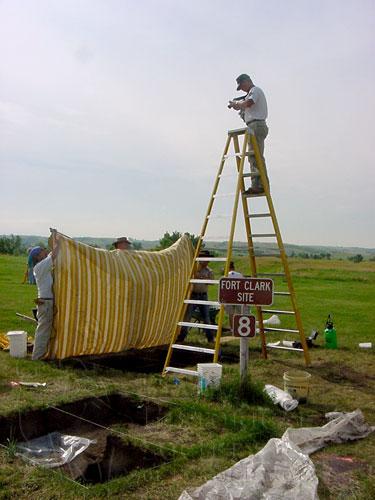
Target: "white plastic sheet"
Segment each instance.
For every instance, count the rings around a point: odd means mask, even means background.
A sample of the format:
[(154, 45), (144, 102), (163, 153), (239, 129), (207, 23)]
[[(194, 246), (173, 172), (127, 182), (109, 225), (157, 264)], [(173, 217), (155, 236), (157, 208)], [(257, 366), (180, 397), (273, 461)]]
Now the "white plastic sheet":
[(317, 491), (318, 480), (315, 474), (314, 465), (308, 456), (304, 454), (292, 443), (279, 439), (274, 438), (269, 440), (265, 447), (259, 452), (242, 460), (229, 469), (219, 474), (199, 488), (184, 491), (179, 500), (292, 500), (318, 500)]
[(58, 467), (71, 461), (77, 456), (88, 448), (89, 445), (95, 441), (76, 436), (64, 435), (58, 432), (54, 432), (47, 435), (25, 442), (21, 442), (17, 444), (17, 454), (27, 459), (35, 465), (41, 465), (48, 468)]
[(267, 384), (264, 390), (270, 397), (275, 404), (279, 404), (281, 408), (282, 408), (286, 411), (291, 411), (295, 409), (298, 405), (298, 400), (293, 399), (291, 395), (275, 386)]
[(371, 427), (365, 420), (361, 411), (358, 408), (356, 411), (348, 413), (337, 413), (338, 416), (330, 421), (322, 427), (300, 428), (288, 428), (285, 432), (282, 438), (292, 441), (300, 448), (303, 453), (310, 454), (332, 443), (339, 443), (347, 441), (360, 439), (366, 437), (375, 430), (375, 427)]
[(230, 468), (216, 476), (200, 487), (186, 489), (178, 500), (310, 500), (318, 500), (317, 490), (318, 480), (315, 474), (315, 468), (308, 454), (332, 443), (338, 443), (348, 440), (353, 440), (366, 437), (375, 429), (366, 423), (360, 410), (346, 414), (329, 415), (336, 417), (322, 427), (293, 429), (288, 428), (281, 439), (271, 439), (261, 451), (242, 460)]

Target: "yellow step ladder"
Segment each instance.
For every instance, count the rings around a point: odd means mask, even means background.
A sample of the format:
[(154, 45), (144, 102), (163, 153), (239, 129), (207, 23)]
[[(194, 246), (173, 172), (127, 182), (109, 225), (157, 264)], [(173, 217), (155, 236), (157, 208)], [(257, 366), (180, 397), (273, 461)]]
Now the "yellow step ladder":
[[(190, 299), (194, 283), (205, 283), (209, 285), (218, 285), (220, 280), (195, 280), (194, 276), (200, 261), (218, 261), (225, 262), (224, 277), (228, 276), (230, 264), (239, 203), (241, 197), (246, 232), (251, 272), (251, 277), (258, 278), (279, 278), (286, 280), (288, 291), (274, 290), (274, 297), (282, 300), (289, 299), (291, 303), (291, 309), (267, 308), (256, 306), (257, 317), (261, 342), (262, 356), (267, 359), (267, 349), (275, 349), (291, 351), (304, 355), (306, 365), (310, 366), (310, 357), (305, 337), (284, 247), (260, 154), (256, 139), (251, 129), (245, 128), (228, 131), (228, 136), (200, 236), (198, 241), (183, 300), (179, 308), (178, 319), (171, 340), (162, 374), (175, 373), (197, 376), (197, 371), (171, 366), (172, 355), (174, 350), (212, 354), (214, 363), (218, 362), (224, 311), (224, 306), (215, 301), (202, 301)], [(216, 216), (212, 215), (215, 199), (224, 196), (234, 197), (233, 212), (229, 215), (231, 222), (226, 257), (199, 257), (205, 239), (208, 223)], [(183, 321), (188, 304), (203, 304), (220, 307), (217, 325), (199, 323), (199, 327), (216, 332), (215, 348), (210, 348), (190, 346), (176, 343), (181, 327), (197, 327), (196, 323)], [(237, 182), (235, 193), (222, 194), (218, 193), (220, 182), (226, 177), (223, 173), (225, 163), (230, 157), (235, 157)], [(283, 273), (257, 273), (256, 257), (280, 256), (283, 269)], [(266, 343), (265, 332), (287, 334), (298, 334), (301, 348), (287, 347), (282, 346), (278, 343)], [(268, 326), (263, 314), (272, 314), (294, 316), (296, 323), (296, 329), (284, 329)], [(265, 193), (259, 194), (244, 195), (245, 185), (244, 178), (260, 175)], [(278, 252), (269, 254), (257, 252), (255, 239), (274, 238), (277, 244)], [(269, 218), (273, 227), (272, 232), (260, 233), (252, 233), (252, 220)], [(249, 209), (249, 199), (264, 197), (268, 207), (268, 211), (251, 213)], [(249, 155), (250, 149), (255, 158), (260, 173), (244, 173), (245, 160)], [(232, 154), (228, 154), (231, 144), (234, 150)], [(224, 215), (217, 215), (216, 217), (227, 217)], [(242, 137), (242, 145), (239, 144)]]

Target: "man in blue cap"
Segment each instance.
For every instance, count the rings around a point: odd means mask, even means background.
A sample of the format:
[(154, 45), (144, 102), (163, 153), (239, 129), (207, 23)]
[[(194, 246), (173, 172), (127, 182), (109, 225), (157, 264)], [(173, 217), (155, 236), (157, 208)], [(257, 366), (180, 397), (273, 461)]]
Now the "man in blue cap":
[(56, 235), (56, 243), (50, 255), (45, 249), (38, 246), (33, 248), (30, 253), (30, 256), (33, 261), (34, 267), (34, 274), (38, 291), (38, 297), (35, 301), (38, 309), (37, 314), (38, 324), (35, 332), (33, 353), (32, 354), (32, 361), (42, 360), (45, 354), (50, 337), (53, 319), (53, 313), (54, 297), (52, 288), (53, 284), (53, 279), (51, 271), (55, 259), (59, 250), (59, 235)]
[[(234, 100), (229, 102), (229, 107), (239, 111), (246, 124), (254, 133), (257, 142), (263, 165), (264, 171), (268, 181), (266, 166), (264, 155), (264, 142), (268, 132), (268, 128), (266, 122), (268, 115), (267, 101), (263, 91), (258, 87), (254, 85), (249, 75), (245, 74), (241, 74), (236, 79), (237, 85), (237, 89), (246, 92), (246, 96), (240, 100)], [(252, 195), (265, 193), (260, 176), (252, 176), (252, 182), (251, 187), (244, 191), (243, 195)], [(249, 155), (250, 169), (252, 173), (259, 173), (254, 153), (252, 149), (250, 138), (249, 139)]]

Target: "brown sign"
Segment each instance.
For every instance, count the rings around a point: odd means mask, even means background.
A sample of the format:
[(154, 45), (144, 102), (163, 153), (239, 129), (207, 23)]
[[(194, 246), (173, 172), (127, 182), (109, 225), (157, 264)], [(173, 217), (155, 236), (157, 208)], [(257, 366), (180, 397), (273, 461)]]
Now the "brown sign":
[(273, 304), (273, 280), (268, 278), (267, 279), (257, 278), (234, 278), (222, 277), (219, 281), (219, 303), (224, 304), (247, 305), (261, 305), (268, 306)]
[(243, 315), (237, 314), (239, 315), (234, 315), (233, 322), (233, 331), (235, 337), (246, 338), (254, 338), (256, 335), (256, 321), (255, 316), (251, 315)]

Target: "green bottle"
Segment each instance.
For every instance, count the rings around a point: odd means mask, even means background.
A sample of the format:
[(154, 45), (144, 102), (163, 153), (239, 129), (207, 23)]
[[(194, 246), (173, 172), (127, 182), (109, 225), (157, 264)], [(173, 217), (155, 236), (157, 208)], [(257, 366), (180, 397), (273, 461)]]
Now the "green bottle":
[(326, 328), (324, 332), (325, 340), (327, 349), (337, 349), (337, 342), (336, 329), (335, 331), (334, 326), (330, 315), (329, 314), (326, 324)]

